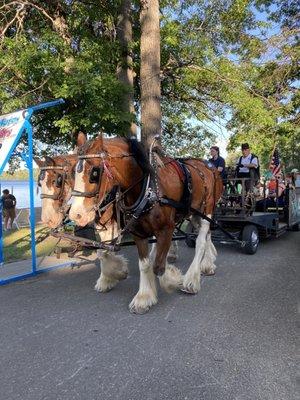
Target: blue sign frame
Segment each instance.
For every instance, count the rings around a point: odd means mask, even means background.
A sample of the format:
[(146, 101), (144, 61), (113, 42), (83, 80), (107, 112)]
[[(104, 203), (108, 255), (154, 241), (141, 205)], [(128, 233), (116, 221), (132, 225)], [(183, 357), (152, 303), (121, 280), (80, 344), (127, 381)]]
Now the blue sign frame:
[[(33, 130), (30, 119), (35, 111), (59, 105), (64, 103), (64, 99), (58, 99), (56, 100), (36, 105), (23, 110), (24, 121), (16, 136), (16, 137), (4, 161), (0, 166), (0, 175), (2, 174), (6, 165), (13, 153), (23, 134), (27, 132), (28, 138), (28, 151), (22, 152), (21, 156), (25, 163), (29, 171), (29, 182), (30, 204), (30, 220), (31, 242), (31, 246), (32, 266), (31, 271), (25, 274), (17, 275), (4, 279), (0, 279), (0, 285), (33, 276), (42, 271), (37, 271), (36, 264), (36, 254), (35, 231), (35, 220), (34, 197), (34, 188), (33, 165)], [(0, 204), (0, 269), (3, 262), (3, 243), (2, 220), (2, 204)]]

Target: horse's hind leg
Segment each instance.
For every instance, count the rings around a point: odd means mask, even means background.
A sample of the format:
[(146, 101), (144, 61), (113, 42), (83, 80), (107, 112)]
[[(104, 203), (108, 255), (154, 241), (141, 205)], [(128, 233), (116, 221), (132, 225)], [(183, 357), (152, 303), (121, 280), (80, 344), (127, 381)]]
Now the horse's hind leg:
[(171, 243), (169, 251), (167, 257), (167, 261), (171, 263), (173, 263), (177, 261), (178, 255), (178, 246), (177, 241), (171, 241)]
[(216, 259), (217, 252), (213, 243), (212, 244), (211, 236), (211, 232), (208, 232), (207, 237), (204, 256), (201, 262), (201, 272), (206, 275), (214, 275), (216, 267), (214, 263)]
[(193, 260), (190, 266), (183, 279), (183, 291), (194, 294), (198, 292), (200, 289), (201, 264), (203, 257), (204, 257), (207, 243), (207, 236), (210, 227), (210, 223), (206, 220), (202, 220), (199, 231), (196, 241), (195, 255)]
[(130, 312), (138, 314), (144, 314), (149, 310), (151, 306), (157, 303), (157, 291), (156, 287), (155, 276), (153, 272), (153, 268), (149, 258), (148, 251), (148, 239), (141, 239), (135, 238), (135, 241), (138, 248), (139, 258), (139, 264), (140, 276), (139, 289), (137, 293), (129, 305)]

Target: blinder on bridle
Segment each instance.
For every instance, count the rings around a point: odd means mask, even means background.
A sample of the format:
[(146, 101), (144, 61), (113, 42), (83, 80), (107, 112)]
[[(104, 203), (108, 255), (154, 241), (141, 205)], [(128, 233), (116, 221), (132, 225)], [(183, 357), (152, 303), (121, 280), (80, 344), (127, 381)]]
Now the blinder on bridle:
[(93, 167), (90, 173), (89, 180), (90, 183), (95, 184), (100, 182), (103, 170), (103, 167)]
[(38, 176), (37, 183), (39, 187), (41, 187), (41, 183), (45, 178), (46, 171), (44, 170), (40, 170), (40, 172)]
[(56, 187), (58, 188), (62, 188), (63, 181), (63, 177), (61, 173), (60, 175), (59, 172), (56, 177), (55, 184)]
[(59, 200), (62, 198), (63, 192), (64, 183), (66, 178), (66, 172), (64, 171), (64, 167), (60, 166), (46, 166), (40, 168), (40, 172), (38, 178), (38, 186), (41, 186), (41, 182), (45, 179), (47, 169), (48, 170), (63, 170), (63, 173), (60, 173), (56, 172), (55, 184), (56, 188), (60, 189), (59, 193), (55, 194), (43, 194), (43, 192), (40, 196), (41, 199), (46, 198), (48, 198), (54, 200)]
[[(89, 183), (92, 184), (97, 184), (97, 187), (94, 191), (90, 192), (82, 192), (75, 190), (72, 191), (72, 196), (79, 197), (87, 197), (89, 198), (94, 197), (98, 194), (102, 176), (103, 172), (103, 165), (99, 165), (101, 166), (92, 166), (89, 176)], [(89, 158), (88, 156), (78, 156), (79, 159), (76, 168), (76, 172), (80, 174), (83, 170), (83, 163), (84, 159)], [(101, 156), (96, 156), (99, 157)]]

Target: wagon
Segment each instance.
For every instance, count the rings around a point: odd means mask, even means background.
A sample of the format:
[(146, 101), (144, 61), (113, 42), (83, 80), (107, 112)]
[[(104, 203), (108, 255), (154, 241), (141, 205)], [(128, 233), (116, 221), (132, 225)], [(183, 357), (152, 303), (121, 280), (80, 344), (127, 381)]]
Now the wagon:
[[(289, 230), (298, 231), (300, 226), (300, 187), (295, 188), (291, 186), (285, 189), (282, 204), (278, 200), (271, 201), (267, 198), (264, 186), (262, 197), (258, 202), (253, 192), (246, 194), (245, 185), (246, 179), (238, 179), (234, 178), (224, 182), (224, 193), (220, 201), (217, 205), (211, 224), (213, 241), (226, 244), (237, 244), (246, 254), (255, 254), (257, 250), (260, 241), (267, 238), (277, 238)], [(197, 228), (193, 226), (192, 221), (189, 221), (186, 228), (186, 244), (190, 247), (194, 247), (197, 233)]]

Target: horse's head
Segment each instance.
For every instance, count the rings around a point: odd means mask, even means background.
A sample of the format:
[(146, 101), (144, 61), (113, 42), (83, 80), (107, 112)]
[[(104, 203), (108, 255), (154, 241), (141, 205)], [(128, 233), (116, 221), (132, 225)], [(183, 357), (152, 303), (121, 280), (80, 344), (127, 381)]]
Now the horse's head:
[(64, 218), (65, 214), (65, 208), (66, 204), (70, 198), (74, 183), (74, 171), (77, 160), (77, 155), (66, 155), (62, 156), (50, 157), (46, 156), (44, 161), (36, 158), (35, 157), (35, 162), (39, 165), (40, 171), (38, 178), (38, 184), (41, 188), (42, 210), (42, 222), (46, 224), (51, 228), (55, 228), (60, 225)]
[(78, 135), (78, 160), (76, 168), (75, 181), (74, 189), (72, 193), (74, 197), (69, 215), (78, 225), (83, 226), (95, 220), (96, 211), (107, 195), (112, 189), (114, 185), (121, 185), (126, 184), (126, 175), (131, 173), (129, 160), (130, 156), (130, 147), (129, 142), (122, 138), (103, 139), (102, 135), (91, 141), (86, 141), (85, 135)]

